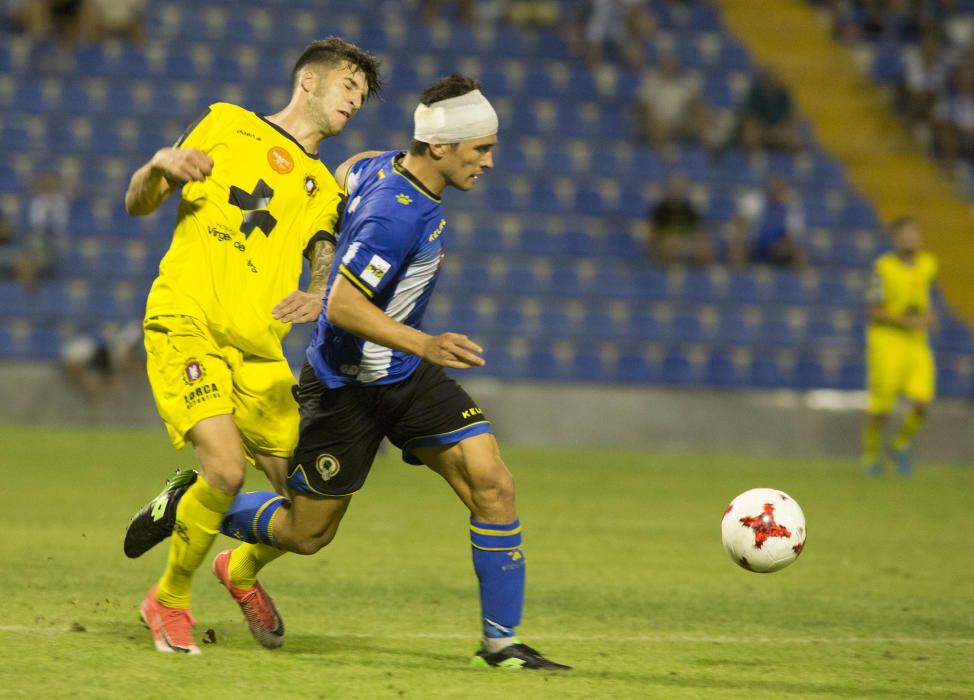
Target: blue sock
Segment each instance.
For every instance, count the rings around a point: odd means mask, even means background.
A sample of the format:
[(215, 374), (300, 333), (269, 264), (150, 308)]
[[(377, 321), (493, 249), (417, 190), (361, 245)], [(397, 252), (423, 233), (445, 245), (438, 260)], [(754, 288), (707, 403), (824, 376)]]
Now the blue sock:
[(471, 519), (470, 526), (474, 567), (480, 583), (480, 594), (484, 636), (490, 638), (503, 638), (515, 636), (515, 628), (521, 621), (525, 589), (525, 559), (521, 548), (522, 540), (520, 520), (504, 525), (481, 523)]
[(287, 500), (275, 492), (263, 491), (241, 493), (237, 495), (223, 519), (220, 531), (227, 536), (253, 544), (261, 543), (277, 547), (270, 528), (272, 517)]

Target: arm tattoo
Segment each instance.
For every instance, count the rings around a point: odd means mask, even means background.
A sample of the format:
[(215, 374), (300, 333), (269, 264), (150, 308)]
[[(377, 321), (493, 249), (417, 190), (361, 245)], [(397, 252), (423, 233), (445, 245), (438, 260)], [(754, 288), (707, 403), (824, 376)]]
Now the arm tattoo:
[(307, 291), (310, 293), (319, 293), (323, 295), (326, 289), (332, 263), (335, 256), (336, 247), (332, 242), (325, 240), (321, 240), (316, 243), (313, 250), (311, 258), (311, 279)]

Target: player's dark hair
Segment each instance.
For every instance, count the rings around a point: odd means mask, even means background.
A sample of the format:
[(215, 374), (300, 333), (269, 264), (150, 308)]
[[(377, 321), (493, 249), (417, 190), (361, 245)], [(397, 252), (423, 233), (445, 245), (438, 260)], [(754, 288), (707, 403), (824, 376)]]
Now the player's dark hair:
[(912, 225), (916, 223), (915, 217), (906, 215), (895, 218), (889, 225), (889, 231), (890, 235), (896, 235), (904, 226)]
[[(481, 83), (475, 79), (457, 74), (453, 74), (439, 78), (425, 89), (420, 98), (420, 103), (427, 106), (440, 101), (461, 96), (481, 88)], [(411, 155), (424, 155), (428, 150), (429, 144), (413, 139), (410, 144), (408, 150)]]
[(311, 64), (332, 68), (347, 62), (354, 70), (363, 72), (368, 89), (367, 98), (378, 96), (382, 90), (382, 83), (379, 71), (382, 62), (375, 56), (366, 52), (354, 44), (335, 36), (331, 36), (324, 39), (315, 40), (306, 46), (295, 64), (291, 74), (292, 88), (296, 86), (302, 69)]

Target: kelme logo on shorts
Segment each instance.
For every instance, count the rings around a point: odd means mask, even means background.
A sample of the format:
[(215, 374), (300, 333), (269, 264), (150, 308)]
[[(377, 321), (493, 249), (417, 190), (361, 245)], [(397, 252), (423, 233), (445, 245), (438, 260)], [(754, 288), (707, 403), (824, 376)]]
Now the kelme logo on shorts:
[(192, 384), (201, 379), (206, 375), (202, 365), (197, 360), (191, 360), (186, 365), (184, 369), (184, 379), (187, 384)]
[(320, 454), (317, 459), (315, 466), (323, 481), (327, 481), (334, 477), (340, 470), (340, 463), (335, 457), (329, 454)]

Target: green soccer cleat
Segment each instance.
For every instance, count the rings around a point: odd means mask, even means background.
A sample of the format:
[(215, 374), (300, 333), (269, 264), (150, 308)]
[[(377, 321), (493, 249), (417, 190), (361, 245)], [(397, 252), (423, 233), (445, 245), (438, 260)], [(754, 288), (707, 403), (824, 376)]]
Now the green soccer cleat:
[(488, 652), (483, 644), (470, 661), (473, 667), (482, 669), (497, 668), (512, 670), (530, 669), (559, 671), (570, 670), (571, 667), (547, 659), (534, 649), (520, 642), (515, 639), (515, 643), (510, 645), (495, 653)]
[(862, 461), (862, 471), (864, 475), (872, 477), (882, 477), (884, 473), (884, 465), (882, 459), (878, 458), (874, 461)]
[(168, 480), (163, 491), (134, 515), (127, 528), (123, 547), (125, 555), (130, 558), (137, 558), (172, 534), (175, 524), (177, 506), (183, 494), (197, 480), (198, 472), (194, 470), (179, 470)]
[(893, 448), (893, 456), (899, 475), (906, 477), (912, 475), (912, 459), (909, 447), (902, 448)]

